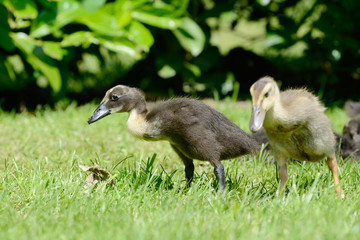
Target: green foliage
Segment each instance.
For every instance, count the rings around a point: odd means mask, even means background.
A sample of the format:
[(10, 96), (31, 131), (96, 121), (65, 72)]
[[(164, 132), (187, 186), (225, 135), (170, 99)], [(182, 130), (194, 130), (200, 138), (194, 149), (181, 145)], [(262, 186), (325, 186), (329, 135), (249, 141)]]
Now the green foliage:
[[(163, 2), (159, 0), (151, 2), (142, 0), (93, 1), (89, 0), (78, 1), (74, 0), (51, 1), (39, 0), (14, 1), (10, 0), (3, 0), (0, 6), (0, 32), (2, 36), (0, 42), (0, 56), (2, 60), (0, 66), (2, 77), (0, 81), (0, 90), (13, 89), (19, 88), (19, 83), (24, 78), (29, 82), (37, 82), (41, 79), (47, 81), (54, 93), (65, 92), (71, 86), (71, 82), (77, 82), (81, 74), (87, 74), (76, 64), (87, 54), (99, 60), (101, 65), (108, 65), (112, 55), (126, 62), (121, 66), (124, 73), (135, 63), (145, 57), (154, 43), (152, 27), (172, 31), (179, 40), (180, 45), (194, 55), (198, 55), (203, 50), (205, 38), (203, 32), (195, 22), (189, 18), (186, 12), (188, 1)], [(20, 56), (17, 60), (26, 67), (21, 71), (16, 71), (16, 65), (10, 60), (10, 56)], [(47, 85), (45, 81), (41, 86)]]
[(45, 104), (66, 97), (74, 99), (81, 103), (90, 101), (95, 97), (101, 97), (108, 88), (118, 83), (140, 87), (152, 97), (163, 95), (187, 95), (223, 98), (227, 96), (249, 98), (249, 87), (256, 79), (265, 75), (273, 75), (284, 87), (307, 86), (319, 95), (326, 103), (339, 105), (349, 98), (357, 99), (360, 86), (359, 54), (360, 44), (359, 26), (360, 20), (357, 10), (360, 6), (357, 0), (342, 1), (304, 0), (297, 1), (283, 0), (258, 0), (254, 1), (240, 0), (205, 0), (183, 1), (157, 0), (153, 1), (137, 0), (94, 1), (88, 0), (77, 1), (73, 0), (56, 1), (38, 0), (15, 1), (3, 0), (0, 5), (0, 88), (2, 107), (9, 109), (13, 98), (24, 95), (25, 90), (39, 86), (31, 96), (17, 100), (28, 104), (42, 91)]
[[(286, 196), (278, 198), (276, 192), (278, 185), (276, 178), (276, 166), (267, 162), (273, 157), (266, 151), (256, 156), (223, 161), (226, 171), (226, 195), (216, 194), (216, 181), (211, 164), (195, 160), (195, 177), (191, 189), (185, 189), (184, 166), (166, 141), (148, 142), (133, 138), (126, 130), (127, 114), (115, 114), (89, 126), (86, 121), (97, 105), (92, 104), (79, 107), (72, 105), (62, 111), (59, 104), (56, 110), (39, 110), (32, 114), (25, 112), (18, 114), (1, 112), (0, 117), (0, 222), (0, 235), (2, 240), (13, 239), (216, 239), (345, 239), (359, 239), (360, 202), (359, 198), (360, 184), (360, 163), (348, 161), (339, 163), (340, 183), (344, 189), (347, 199), (341, 200), (335, 197), (332, 176), (325, 163), (291, 163), (288, 168), (289, 177)], [(95, 162), (110, 171), (114, 178), (115, 187), (109, 188), (104, 181), (94, 188), (87, 189), (83, 187), (87, 175), (78, 168), (77, 164), (91, 165)], [(208, 102), (246, 130), (250, 115), (250, 103), (218, 102)], [(331, 122), (344, 126), (343, 110), (330, 111)]]
[[(288, 1), (279, 0), (269, 1), (264, 0), (252, 1), (239, 0), (235, 1), (205, 0), (203, 1), (191, 1), (188, 9), (192, 19), (196, 21), (203, 30), (206, 38), (204, 49), (197, 57), (190, 57), (179, 48), (173, 47), (175, 41), (167, 36), (161, 36), (164, 40), (162, 45), (155, 45), (145, 63), (135, 70), (144, 69), (144, 75), (135, 74), (136, 78), (143, 82), (138, 84), (147, 91), (157, 92), (164, 86), (163, 92), (172, 87), (177, 92), (183, 91), (196, 96), (225, 97), (234, 94), (244, 98), (249, 98), (249, 86), (257, 79), (265, 75), (272, 75), (285, 87), (306, 86), (313, 90), (328, 104), (334, 104), (341, 105), (341, 101), (351, 98), (358, 99), (358, 93), (356, 89), (360, 88), (360, 78), (358, 64), (360, 60), (359, 49), (360, 36), (358, 31), (360, 20), (357, 11), (360, 2), (355, 0), (343, 2), (314, 0)], [(149, 75), (152, 83), (147, 85)], [(152, 74), (153, 69), (157, 69), (157, 74)], [(170, 80), (174, 85), (167, 84)]]
[(192, 53), (193, 56), (198, 56), (202, 51), (204, 47), (205, 40), (205, 36), (200, 28), (193, 20), (189, 18), (185, 18), (182, 23), (178, 28), (174, 30), (174, 33), (177, 38), (183, 47), (187, 50)]
[[(219, 49), (222, 54), (226, 55), (236, 48), (242, 48), (255, 54), (268, 62), (269, 70), (260, 65), (256, 70), (260, 73), (249, 75), (255, 78), (268, 74), (272, 74), (286, 86), (305, 85), (317, 91), (328, 103), (347, 98), (358, 98), (357, 88), (359, 87), (360, 74), (358, 66), (360, 59), (359, 51), (360, 47), (360, 36), (359, 31), (360, 15), (356, 12), (360, 6), (359, 1), (354, 0), (346, 1), (332, 1), (312, 0), (290, 1), (277, 0), (271, 1), (264, 0), (250, 1), (225, 1), (226, 8), (221, 9), (220, 13), (216, 11), (220, 2), (208, 0), (207, 10), (217, 14), (206, 15), (205, 21), (210, 28), (211, 35), (210, 42)], [(246, 66), (237, 66), (246, 70)], [(237, 77), (241, 77), (240, 73)]]

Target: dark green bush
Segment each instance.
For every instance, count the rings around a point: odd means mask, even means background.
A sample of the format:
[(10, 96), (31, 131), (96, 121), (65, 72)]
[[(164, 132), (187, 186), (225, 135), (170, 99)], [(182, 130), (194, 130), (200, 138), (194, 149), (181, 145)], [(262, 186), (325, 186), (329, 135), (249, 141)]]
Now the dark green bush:
[(341, 1), (305, 0), (298, 1), (282, 0), (229, 0), (159, 1), (132, 0), (100, 1), (85, 0), (81, 1), (69, 0), (57, 1), (35, 0), (3, 0), (0, 5), (0, 105), (4, 108), (14, 102), (16, 107), (40, 103), (47, 104), (63, 98), (75, 99), (80, 103), (89, 101), (95, 97), (101, 97), (106, 89), (115, 84), (125, 84), (140, 87), (151, 97), (185, 94), (221, 98), (227, 96), (247, 98), (250, 85), (258, 78), (265, 75), (273, 75), (283, 87), (294, 86), (307, 86), (321, 96), (327, 103), (339, 103), (348, 98), (358, 99), (358, 90), (360, 86), (360, 33), (360, 14), (356, 13), (360, 3), (356, 0)]
[(198, 56), (203, 49), (205, 40), (204, 34), (198, 25), (187, 14), (188, 1), (179, 0), (170, 2), (164, 1), (125, 0), (110, 1), (100, 0), (96, 1), (90, 0), (77, 1), (73, 0), (52, 1), (40, 0), (3, 0), (0, 6), (0, 32), (1, 36), (0, 45), (0, 92), (4, 93), (27, 91), (29, 86), (36, 86), (47, 90), (51, 94), (50, 99), (59, 99), (67, 95), (107, 88), (126, 73), (135, 63), (146, 57), (154, 42), (153, 31), (159, 30), (171, 32), (179, 45), (192, 56)]

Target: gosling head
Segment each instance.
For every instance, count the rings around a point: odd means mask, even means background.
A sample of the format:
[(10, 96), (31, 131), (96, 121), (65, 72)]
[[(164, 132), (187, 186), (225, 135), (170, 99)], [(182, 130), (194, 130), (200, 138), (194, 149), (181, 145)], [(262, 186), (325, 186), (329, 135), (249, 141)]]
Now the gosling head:
[(141, 92), (135, 88), (128, 87), (123, 85), (117, 85), (106, 92), (105, 96), (93, 114), (88, 121), (89, 125), (90, 124), (97, 121), (113, 113), (128, 112), (137, 107), (141, 103), (145, 104), (144, 98)]
[(256, 132), (260, 130), (263, 124), (265, 117), (267, 111), (273, 107), (276, 99), (279, 95), (279, 89), (276, 83), (272, 77), (268, 76), (261, 78), (257, 81), (251, 86), (250, 91), (252, 98), (252, 113), (249, 125), (249, 127), (252, 132)]

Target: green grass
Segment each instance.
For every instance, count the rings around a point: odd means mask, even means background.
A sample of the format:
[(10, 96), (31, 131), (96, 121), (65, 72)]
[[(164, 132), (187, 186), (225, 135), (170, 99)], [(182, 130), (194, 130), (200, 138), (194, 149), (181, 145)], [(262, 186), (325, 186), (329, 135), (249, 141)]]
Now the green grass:
[[(359, 164), (340, 161), (340, 179), (347, 198), (343, 201), (335, 197), (332, 177), (325, 164), (297, 163), (290, 164), (286, 197), (276, 197), (277, 183), (275, 165), (266, 162), (272, 158), (267, 151), (254, 157), (243, 157), (237, 160), (224, 161), (227, 178), (225, 195), (216, 194), (217, 183), (211, 165), (199, 161), (195, 162), (196, 177), (192, 187), (186, 191), (182, 164), (166, 142), (148, 142), (136, 139), (127, 132), (125, 123), (128, 114), (111, 115), (90, 126), (86, 123), (96, 106), (87, 105), (80, 107), (71, 106), (62, 111), (39, 111), (35, 115), (27, 113), (18, 114), (0, 113), (0, 239), (193, 239), (358, 239), (360, 234), (360, 206), (359, 191), (360, 175)], [(90, 165), (96, 161), (102, 168), (111, 169), (116, 184), (112, 189), (103, 182), (93, 189), (82, 188), (87, 175), (78, 168), (77, 164)], [(230, 102), (223, 102), (213, 105), (247, 132), (250, 113), (250, 105), (240, 106)], [(331, 109), (327, 112), (336, 131), (340, 132), (347, 119), (346, 114), (341, 109)]]

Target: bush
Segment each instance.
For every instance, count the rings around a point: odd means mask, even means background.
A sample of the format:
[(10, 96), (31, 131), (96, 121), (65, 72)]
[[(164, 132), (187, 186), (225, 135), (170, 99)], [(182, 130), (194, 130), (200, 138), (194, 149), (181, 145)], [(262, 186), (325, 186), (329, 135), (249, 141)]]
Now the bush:
[(36, 85), (41, 88), (50, 90), (51, 94), (50, 99), (59, 99), (68, 93), (82, 92), (86, 89), (106, 88), (123, 75), (137, 62), (145, 57), (154, 43), (153, 31), (169, 31), (173, 34), (179, 45), (193, 56), (199, 55), (203, 49), (205, 38), (201, 29), (187, 14), (188, 1), (160, 1), (128, 0), (107, 1), (103, 0), (94, 1), (90, 0), (77, 1), (73, 0), (52, 1), (40, 0), (3, 0), (0, 6), (0, 32), (2, 37), (0, 41), (0, 91), (4, 93), (11, 91), (18, 91), (25, 90), (30, 86)]

